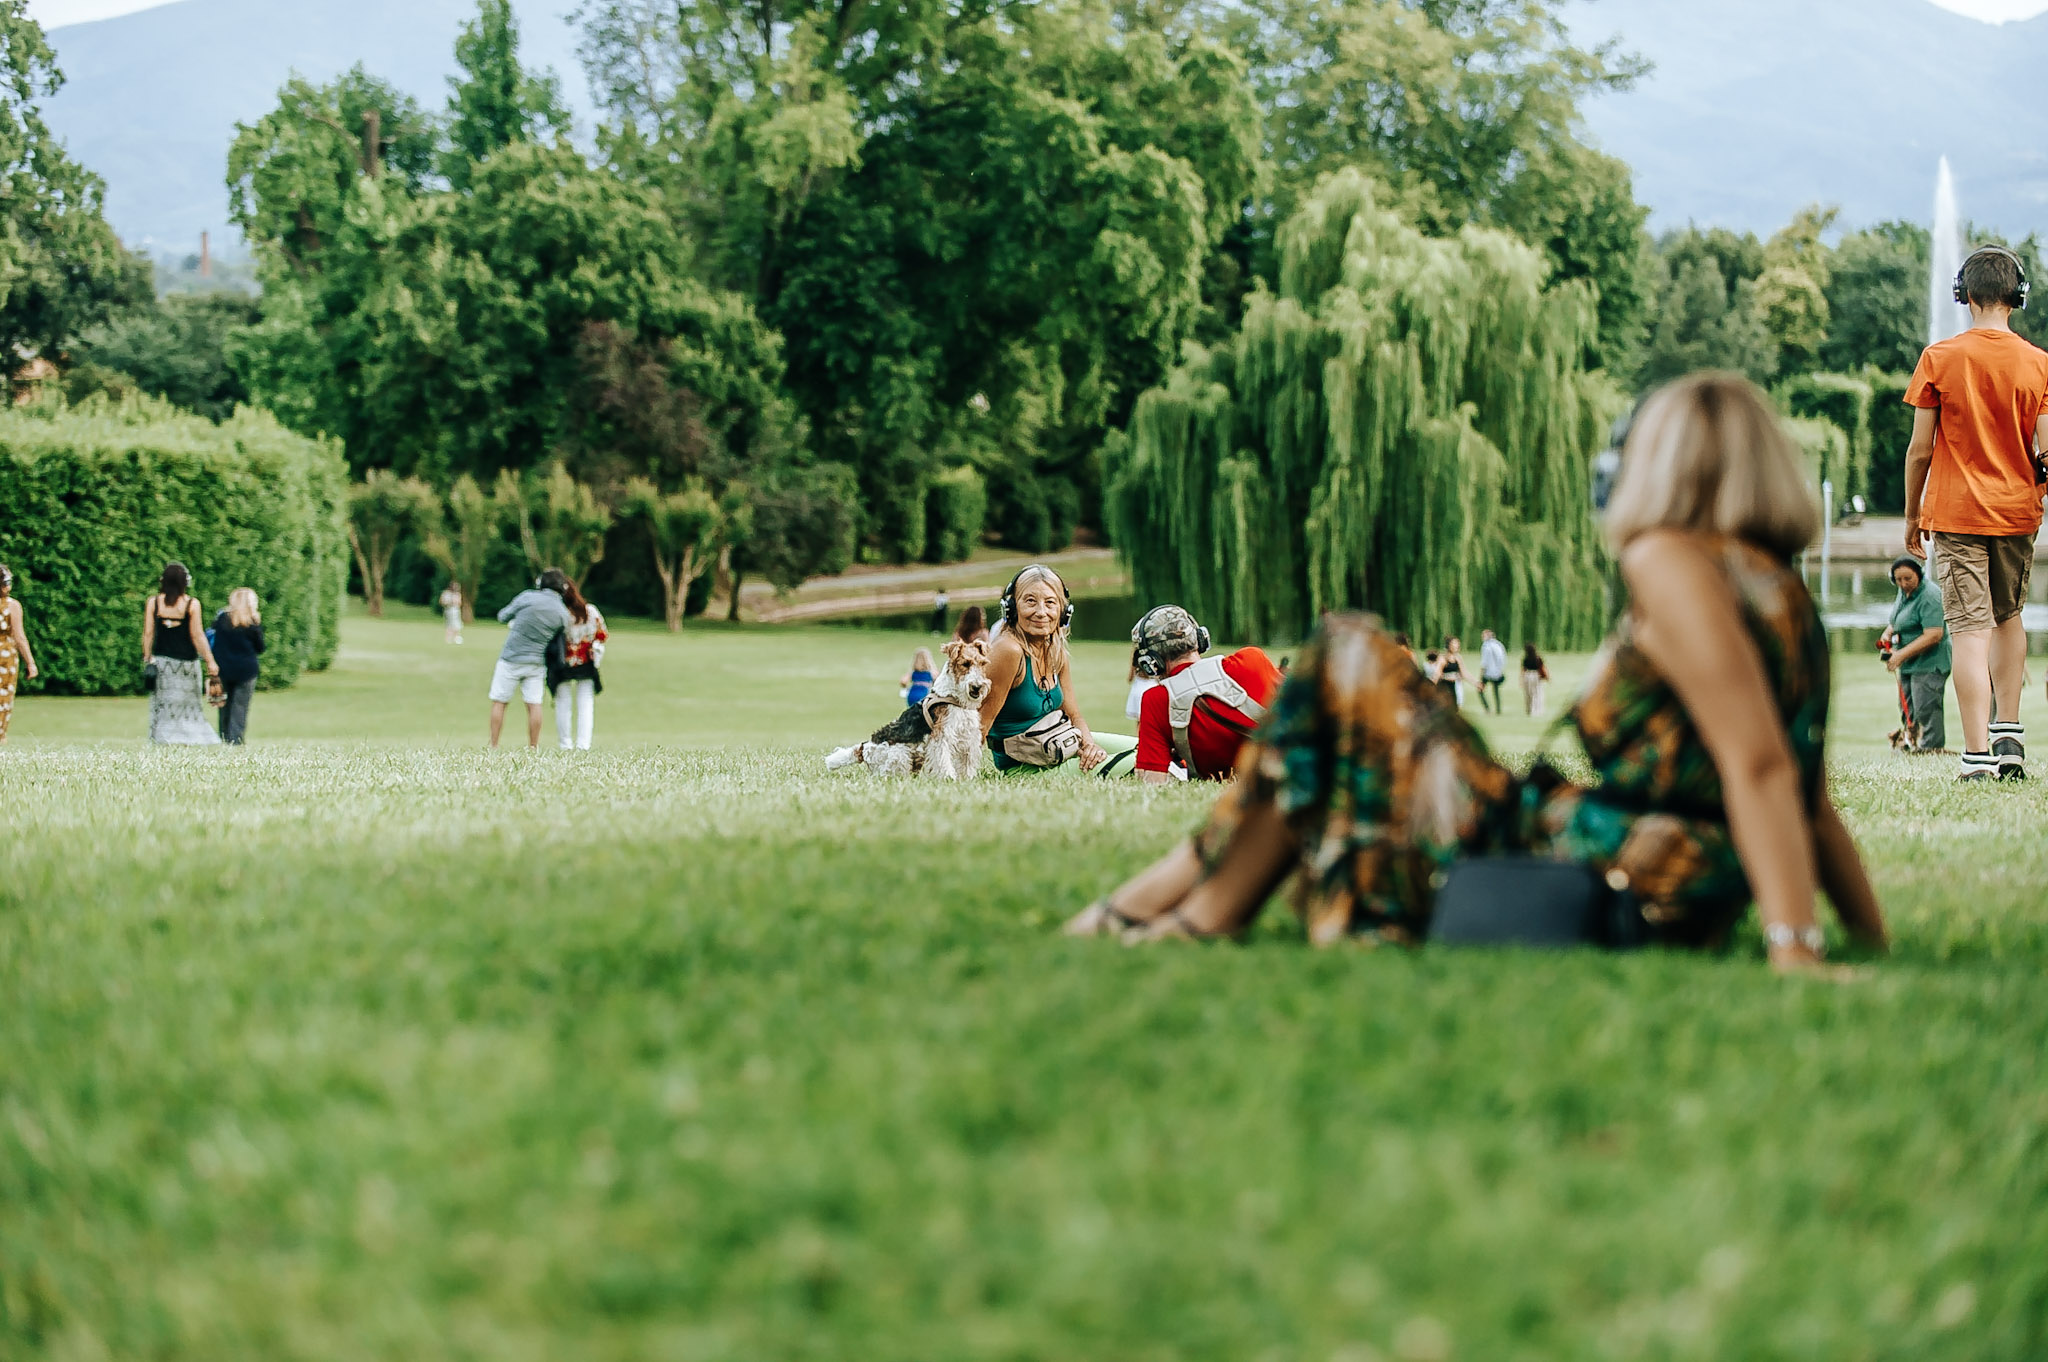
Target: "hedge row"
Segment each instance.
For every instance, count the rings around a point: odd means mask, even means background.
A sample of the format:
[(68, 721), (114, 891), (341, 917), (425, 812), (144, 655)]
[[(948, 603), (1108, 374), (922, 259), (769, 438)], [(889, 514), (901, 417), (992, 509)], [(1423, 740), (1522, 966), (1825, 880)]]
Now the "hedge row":
[(0, 412), (0, 561), (12, 567), (42, 676), (31, 688), (74, 695), (139, 692), (141, 612), (167, 561), (184, 561), (209, 623), (231, 588), (250, 585), (261, 598), (267, 645), (263, 668), (266, 685), (289, 685), (303, 670), (325, 668), (334, 656), (348, 568), (344, 518), (347, 469), (337, 446), (293, 435), (266, 414), (244, 410), (220, 425), (149, 398), (114, 404), (98, 398), (76, 408), (44, 403)]

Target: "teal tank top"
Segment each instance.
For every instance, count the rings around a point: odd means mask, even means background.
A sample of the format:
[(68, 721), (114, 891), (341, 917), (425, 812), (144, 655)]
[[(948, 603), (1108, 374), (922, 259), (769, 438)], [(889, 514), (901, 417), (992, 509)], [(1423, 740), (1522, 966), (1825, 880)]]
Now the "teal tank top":
[(1062, 707), (1062, 687), (1056, 682), (1050, 690), (1042, 690), (1036, 683), (1031, 660), (1027, 654), (1022, 679), (1006, 699), (987, 736), (994, 766), (1001, 771), (1021, 765), (1001, 750), (1002, 740), (1027, 730), (1046, 716)]

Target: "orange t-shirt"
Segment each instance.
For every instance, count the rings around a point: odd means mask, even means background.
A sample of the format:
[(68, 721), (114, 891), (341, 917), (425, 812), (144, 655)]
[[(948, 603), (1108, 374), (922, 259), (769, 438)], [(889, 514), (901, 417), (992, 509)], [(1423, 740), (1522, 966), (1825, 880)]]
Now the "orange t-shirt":
[(2030, 456), (2036, 423), (2048, 402), (2048, 355), (2014, 332), (1987, 328), (1974, 328), (1925, 348), (1904, 397), (1908, 405), (1939, 410), (1934, 450), (1921, 508), (1921, 526), (1929, 531), (1996, 536), (2035, 535), (2042, 523), (2042, 492), (2035, 480)]

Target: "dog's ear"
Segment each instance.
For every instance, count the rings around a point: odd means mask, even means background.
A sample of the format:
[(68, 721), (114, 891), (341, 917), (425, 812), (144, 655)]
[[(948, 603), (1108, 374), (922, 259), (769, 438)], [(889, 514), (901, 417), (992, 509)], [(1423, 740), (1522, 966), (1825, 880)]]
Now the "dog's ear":
[(969, 664), (963, 660), (963, 656), (971, 646), (961, 639), (955, 638), (946, 641), (942, 646), (942, 652), (957, 671), (965, 671)]

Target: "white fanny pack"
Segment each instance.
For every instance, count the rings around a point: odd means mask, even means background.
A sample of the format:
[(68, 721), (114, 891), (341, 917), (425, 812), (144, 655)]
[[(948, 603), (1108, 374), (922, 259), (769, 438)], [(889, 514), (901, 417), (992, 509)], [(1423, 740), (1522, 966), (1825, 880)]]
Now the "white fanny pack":
[(1082, 744), (1080, 732), (1060, 709), (1043, 717), (1021, 733), (1002, 739), (1002, 751), (1010, 758), (1022, 764), (1044, 768), (1054, 767), (1079, 755)]

